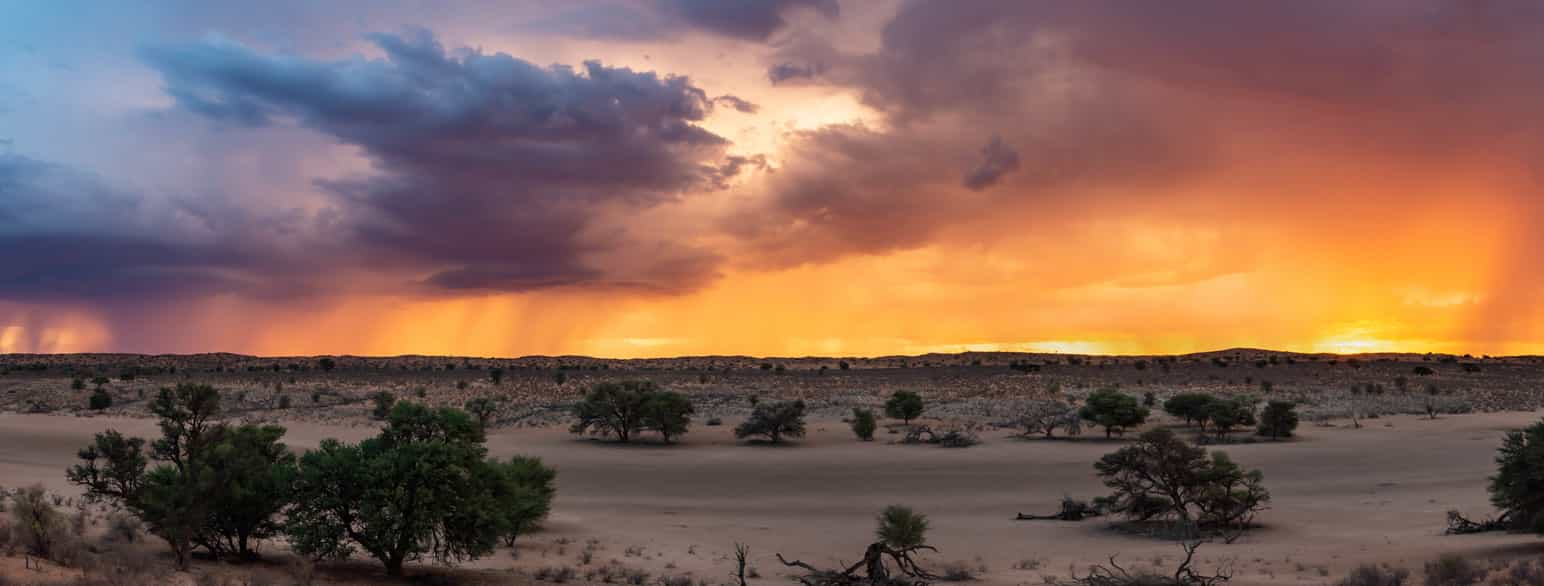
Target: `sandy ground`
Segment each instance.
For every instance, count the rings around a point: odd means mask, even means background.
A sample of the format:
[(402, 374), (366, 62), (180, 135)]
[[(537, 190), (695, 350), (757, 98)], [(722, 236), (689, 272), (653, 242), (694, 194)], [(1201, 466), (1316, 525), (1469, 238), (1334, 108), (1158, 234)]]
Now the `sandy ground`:
[[(547, 529), (522, 540), (517, 552), (502, 551), (473, 565), (484, 569), (575, 565), (583, 574), (581, 552), (589, 547), (596, 565), (612, 560), (661, 575), (689, 574), (716, 584), (727, 581), (733, 542), (748, 543), (762, 583), (786, 583), (774, 552), (824, 566), (855, 559), (872, 537), (873, 517), (886, 504), (906, 504), (930, 516), (936, 563), (959, 560), (987, 568), (982, 581), (993, 584), (1039, 584), (1043, 575), (1063, 576), (1116, 553), (1125, 565), (1175, 564), (1177, 544), (1116, 533), (1104, 521), (1073, 523), (1013, 521), (1015, 512), (1052, 512), (1064, 494), (1088, 498), (1104, 493), (1091, 463), (1122, 444), (1088, 436), (1074, 441), (1019, 440), (1002, 433), (985, 434), (983, 445), (967, 449), (896, 445), (882, 431), (877, 442), (859, 443), (840, 421), (812, 421), (810, 438), (784, 448), (734, 443), (730, 420), (722, 427), (695, 427), (682, 446), (620, 446), (576, 438), (559, 429), (524, 429), (493, 434), (489, 445), (495, 455), (522, 453), (540, 456), (559, 470), (559, 495)], [(1227, 446), (1236, 461), (1262, 470), (1274, 500), (1260, 519), (1266, 526), (1232, 545), (1215, 544), (1202, 548), (1203, 561), (1235, 560), (1235, 584), (1321, 584), (1333, 582), (1359, 562), (1384, 561), (1414, 569), (1443, 551), (1498, 558), (1544, 554), (1544, 540), (1524, 535), (1441, 536), (1445, 511), (1455, 508), (1477, 517), (1490, 513), (1485, 487), (1503, 431), (1539, 420), (1538, 412), (1446, 416), (1435, 421), (1403, 416), (1364, 421), (1364, 428), (1304, 426), (1295, 442)], [(36, 482), (73, 494), (62, 473), (93, 433), (110, 428), (150, 437), (155, 432), (152, 420), (0, 414), (0, 484), (12, 487)], [(327, 436), (354, 440), (374, 432), (368, 428), (295, 423), (287, 438), (292, 448), (308, 449)]]

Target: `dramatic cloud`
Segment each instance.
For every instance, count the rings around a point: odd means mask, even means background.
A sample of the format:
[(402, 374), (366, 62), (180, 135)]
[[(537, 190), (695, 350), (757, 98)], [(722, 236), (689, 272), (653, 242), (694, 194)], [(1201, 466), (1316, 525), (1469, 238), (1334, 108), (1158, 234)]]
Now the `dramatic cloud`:
[[(602, 0), (563, 4), (496, 1), (379, 7), (283, 0), (256, 16), (212, 2), (195, 8), (99, 10), (88, 20), (46, 2), (1, 22), (0, 87), (0, 348), (207, 349), (214, 333), (231, 349), (350, 351), (356, 322), (373, 324), (367, 351), (598, 352), (613, 353), (894, 351), (1053, 340), (1066, 347), (1159, 351), (1270, 344), (1300, 349), (1542, 349), (1544, 274), (1540, 269), (1544, 128), (1536, 112), (1544, 96), (1544, 4), (1524, 0), (1240, 3), (1228, 0), (1029, 2), (802, 0)], [(155, 326), (185, 312), (204, 312), (176, 329)], [(373, 35), (407, 24), (434, 29)]]
[[(1044, 206), (1068, 197), (1087, 202), (1175, 191), (1179, 186), (1228, 190), (1263, 203), (1283, 198), (1282, 179), (1311, 180), (1350, 157), (1375, 168), (1398, 168), (1420, 157), (1440, 166), (1476, 165), (1476, 159), (1506, 148), (1497, 169), (1525, 167), (1538, 159), (1537, 123), (1529, 111), (1544, 94), (1544, 71), (1534, 65), (1544, 50), (1544, 20), (1535, 3), (1374, 2), (1350, 6), (1337, 2), (1296, 2), (1262, 7), (1203, 0), (1148, 6), (1114, 2), (1042, 3), (984, 3), (962, 11), (956, 2), (919, 0), (904, 3), (882, 32), (879, 49), (866, 53), (844, 52), (815, 38), (789, 44), (773, 57), (772, 81), (797, 80), (855, 91), (884, 121), (868, 140), (883, 145), (854, 160), (850, 143), (810, 133), (793, 138), (794, 161), (782, 173), (799, 181), (774, 180), (765, 201), (787, 227), (807, 232), (821, 226), (839, 233), (828, 240), (855, 242), (852, 252), (873, 253), (878, 241), (900, 248), (924, 244), (941, 228), (972, 219), (966, 214), (939, 212), (961, 205), (964, 190), (983, 191), (989, 199), (973, 202), (994, 214), (1032, 201)], [(916, 167), (918, 144), (926, 144), (940, 161), (967, 160), (964, 184), (946, 188), (948, 164)], [(875, 216), (896, 220), (895, 235), (854, 240), (844, 234), (868, 225)], [(1000, 137), (982, 153), (968, 133), (985, 128)], [(895, 210), (908, 210), (920, 216), (900, 223)], [(780, 234), (784, 230), (762, 225), (760, 234)], [(841, 252), (821, 249), (817, 256), (830, 259)], [(822, 63), (817, 74), (799, 63)], [(835, 186), (811, 196), (810, 186)]]
[(262, 220), (212, 208), (213, 202), (153, 201), (108, 187), (98, 178), (70, 168), (15, 155), (0, 155), (0, 271), (0, 299), (44, 302), (86, 300), (101, 303), (124, 299), (155, 299), (196, 298), (218, 293), (239, 292), (260, 296), (276, 293), (263, 278), (279, 276), (261, 242), (247, 239), (262, 229), (282, 231), (281, 219)]
[[(566, 285), (633, 286), (665, 290), (692, 288), (713, 273), (712, 253), (681, 245), (642, 266), (607, 267), (608, 254), (669, 236), (592, 230), (600, 217), (634, 212), (676, 200), (683, 194), (716, 188), (742, 164), (722, 156), (728, 141), (698, 126), (715, 102), (687, 79), (587, 62), (578, 70), (563, 66), (540, 67), (514, 57), (468, 50), (451, 55), (425, 30), (406, 37), (382, 34), (370, 36), (387, 58), (328, 61), (262, 54), (237, 43), (217, 39), (199, 44), (150, 48), (143, 57), (165, 77), (166, 91), (184, 108), (219, 121), (243, 125), (296, 124), (361, 148), (379, 173), (319, 182), (335, 197), (333, 214), (352, 252), (372, 266), (405, 266), (424, 272), (424, 283), (435, 288), (515, 291)], [(736, 108), (750, 108), (749, 102), (726, 96)]]

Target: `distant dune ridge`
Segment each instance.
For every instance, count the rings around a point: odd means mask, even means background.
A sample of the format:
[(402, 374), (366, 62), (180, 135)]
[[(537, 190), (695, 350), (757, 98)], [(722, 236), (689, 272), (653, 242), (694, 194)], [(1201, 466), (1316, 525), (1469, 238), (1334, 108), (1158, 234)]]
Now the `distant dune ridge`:
[(1532, 409), (1544, 404), (1536, 383), (1544, 378), (1544, 358), (1536, 356), (1489, 357), (1434, 354), (1309, 354), (1243, 348), (1172, 356), (1113, 356), (996, 352), (869, 357), (789, 357), (705, 356), (641, 359), (611, 359), (577, 356), (533, 356), (506, 358), (407, 355), (391, 357), (320, 356), (262, 357), (223, 353), (184, 355), (93, 354), (0, 354), (0, 410), (26, 413), (89, 412), (89, 395), (99, 386), (113, 399), (103, 412), (143, 417), (147, 397), (157, 388), (181, 382), (204, 382), (223, 390), (226, 409), (251, 416), (336, 422), (369, 422), (371, 396), (381, 392), (459, 408), (474, 398), (496, 398), (495, 426), (545, 426), (564, 422), (571, 404), (594, 382), (645, 378), (691, 397), (701, 419), (748, 414), (752, 399), (805, 399), (814, 415), (842, 416), (854, 407), (877, 407), (895, 390), (914, 390), (927, 397), (929, 414), (991, 424), (1012, 418), (1023, 402), (1056, 396), (1076, 401), (1098, 388), (1113, 387), (1138, 396), (1152, 392), (1156, 399), (1187, 391), (1298, 401), (1306, 420), (1370, 414), (1424, 413), (1437, 395), (1444, 409), (1456, 412)]

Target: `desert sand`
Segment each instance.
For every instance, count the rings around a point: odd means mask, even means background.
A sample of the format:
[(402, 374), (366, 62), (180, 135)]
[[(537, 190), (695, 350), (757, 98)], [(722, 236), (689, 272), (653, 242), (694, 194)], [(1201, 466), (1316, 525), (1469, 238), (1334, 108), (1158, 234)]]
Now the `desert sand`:
[[(1106, 521), (1032, 522), (1012, 520), (1016, 512), (1050, 512), (1065, 494), (1088, 499), (1104, 493), (1091, 463), (1122, 444), (1089, 434), (1074, 440), (1024, 440), (1005, 431), (985, 433), (982, 444), (967, 450), (896, 444), (883, 431), (874, 443), (857, 442), (840, 420), (816, 420), (805, 440), (779, 447), (739, 444), (732, 439), (732, 419), (721, 427), (695, 426), (681, 446), (617, 445), (576, 437), (557, 427), (502, 430), (489, 437), (494, 455), (527, 454), (540, 456), (559, 470), (559, 489), (553, 515), (543, 531), (522, 538), (514, 555), (504, 549), (471, 565), (488, 570), (574, 566), (583, 573), (582, 551), (589, 549), (594, 565), (613, 560), (661, 575), (687, 575), (714, 583), (727, 581), (733, 542), (748, 543), (761, 583), (786, 583), (788, 573), (774, 557), (777, 552), (822, 566), (855, 559), (870, 540), (874, 514), (886, 504), (906, 504), (930, 516), (934, 563), (963, 561), (980, 570), (984, 584), (1042, 583), (1042, 576), (1065, 576), (1117, 553), (1124, 565), (1173, 564), (1181, 550), (1175, 543), (1115, 532)], [(1365, 421), (1360, 430), (1338, 421), (1329, 426), (1304, 424), (1296, 441), (1222, 446), (1239, 463), (1262, 470), (1274, 501), (1259, 520), (1264, 526), (1233, 544), (1206, 545), (1199, 556), (1208, 564), (1232, 559), (1237, 584), (1328, 584), (1361, 562), (1387, 562), (1414, 568), (1441, 553), (1454, 552), (1495, 559), (1544, 553), (1544, 541), (1528, 535), (1443, 536), (1444, 513), (1452, 508), (1477, 517), (1490, 514), (1485, 487), (1503, 432), (1539, 420), (1539, 413), (1513, 412), (1446, 416), (1433, 420), (1404, 415)], [(149, 437), (155, 428), (149, 419), (0, 414), (0, 483), (11, 487), (39, 482), (66, 494), (75, 493), (62, 474), (93, 433), (110, 428)], [(303, 450), (330, 436), (352, 440), (372, 434), (372, 427), (292, 422), (287, 442)]]

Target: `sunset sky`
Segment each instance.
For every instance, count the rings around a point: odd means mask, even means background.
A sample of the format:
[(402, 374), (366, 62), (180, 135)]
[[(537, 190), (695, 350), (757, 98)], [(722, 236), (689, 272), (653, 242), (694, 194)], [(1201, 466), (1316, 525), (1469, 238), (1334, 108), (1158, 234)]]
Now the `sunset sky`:
[(1514, 1), (1032, 1), (726, 0), (117, 2), (0, 0), (0, 353), (81, 351), (513, 355), (872, 355), (972, 350), (1166, 354), (1245, 346), (1304, 351), (1544, 354), (1544, 2)]

